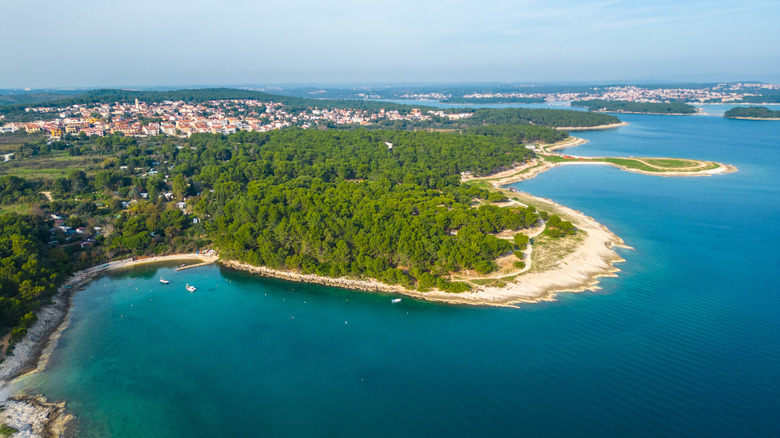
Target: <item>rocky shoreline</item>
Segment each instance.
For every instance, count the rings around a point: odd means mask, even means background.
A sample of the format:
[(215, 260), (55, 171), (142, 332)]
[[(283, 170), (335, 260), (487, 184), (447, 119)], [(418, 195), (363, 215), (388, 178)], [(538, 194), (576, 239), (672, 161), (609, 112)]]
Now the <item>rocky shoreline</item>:
[(523, 274), (512, 282), (503, 287), (479, 286), (470, 291), (459, 293), (450, 293), (434, 289), (426, 292), (410, 289), (397, 285), (390, 285), (369, 279), (334, 278), (272, 269), (261, 266), (255, 266), (235, 260), (220, 261), (224, 266), (264, 276), (299, 282), (304, 282), (364, 291), (396, 293), (428, 301), (436, 302), (485, 306), (512, 307), (522, 304), (553, 300), (557, 293), (591, 291), (597, 290), (600, 277), (612, 277), (620, 270), (614, 265), (625, 260), (615, 251), (616, 247), (631, 249), (621, 239), (591, 217), (547, 199), (532, 196), (525, 193), (511, 193), (512, 196), (521, 198), (521, 202), (543, 205), (547, 209), (574, 223), (577, 228), (583, 232), (583, 241), (574, 252), (564, 257), (549, 271)]
[(38, 437), (47, 438), (70, 438), (76, 436), (76, 419), (72, 414), (68, 413), (65, 402), (51, 403), (42, 395), (23, 395), (10, 398), (4, 402), (3, 411), (0, 415), (0, 421), (18, 431), (12, 436), (28, 438)]
[(13, 437), (38, 438), (66, 438), (76, 435), (77, 419), (67, 411), (66, 401), (51, 402), (42, 395), (15, 394), (14, 381), (22, 376), (43, 370), (61, 332), (67, 327), (73, 292), (86, 285), (102, 272), (130, 267), (135, 265), (173, 260), (195, 260), (203, 264), (214, 263), (218, 257), (196, 254), (181, 254), (138, 259), (127, 259), (102, 264), (73, 274), (60, 288), (49, 304), (40, 309), (36, 323), (28, 329), (27, 335), (15, 346), (13, 355), (5, 357), (0, 365), (0, 422), (17, 430)]
[(41, 395), (25, 395), (11, 396), (13, 382), (16, 378), (41, 370), (46, 364), (49, 350), (54, 347), (54, 341), (68, 322), (67, 316), (71, 305), (71, 291), (83, 285), (88, 279), (81, 277), (72, 277), (52, 299), (52, 304), (44, 307), (38, 312), (38, 321), (31, 327), (23, 340), (16, 344), (13, 355), (5, 357), (0, 366), (0, 405), (4, 410), (0, 413), (0, 422), (19, 431), (12, 436), (30, 438), (68, 437), (75, 436), (76, 422), (75, 417), (67, 412), (66, 402), (52, 403)]
[(347, 289), (374, 292), (384, 292), (408, 294), (410, 291), (400, 286), (384, 284), (375, 280), (365, 279), (355, 279), (344, 277), (340, 277), (336, 278), (321, 276), (314, 274), (303, 274), (290, 271), (277, 270), (261, 266), (256, 266), (234, 260), (224, 260), (219, 262), (224, 266), (234, 269), (240, 270), (266, 277), (276, 278), (290, 281), (316, 284)]

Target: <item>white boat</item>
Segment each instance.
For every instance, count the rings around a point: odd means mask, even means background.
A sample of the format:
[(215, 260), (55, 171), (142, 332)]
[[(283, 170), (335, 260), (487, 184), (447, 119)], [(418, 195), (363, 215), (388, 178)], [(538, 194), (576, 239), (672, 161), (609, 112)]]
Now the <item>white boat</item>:
[(400, 298), (396, 298), (391, 300), (392, 303), (397, 303), (402, 301), (402, 299)]
[(188, 284), (185, 285), (187, 291), (192, 292), (196, 291), (196, 287)]
[(169, 284), (169, 281), (160, 277), (160, 283), (163, 284)]

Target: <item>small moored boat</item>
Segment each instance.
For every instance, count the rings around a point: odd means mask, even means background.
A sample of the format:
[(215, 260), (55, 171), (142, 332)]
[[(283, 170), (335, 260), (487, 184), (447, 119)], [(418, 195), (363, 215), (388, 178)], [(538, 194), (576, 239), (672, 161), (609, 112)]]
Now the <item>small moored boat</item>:
[(392, 303), (397, 303), (402, 301), (402, 299), (400, 298), (396, 298), (391, 300)]
[(161, 277), (160, 276), (160, 280), (159, 280), (161, 284), (169, 284), (169, 280), (164, 279)]
[(196, 291), (196, 287), (188, 284), (185, 285), (187, 291), (192, 292)]

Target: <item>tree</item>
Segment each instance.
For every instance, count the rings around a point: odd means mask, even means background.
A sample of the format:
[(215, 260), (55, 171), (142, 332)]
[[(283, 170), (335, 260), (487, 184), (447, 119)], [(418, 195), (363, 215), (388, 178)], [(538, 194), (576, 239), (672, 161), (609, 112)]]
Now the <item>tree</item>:
[(173, 192), (175, 196), (179, 199), (183, 199), (187, 195), (188, 187), (186, 180), (182, 174), (177, 174), (174, 178), (172, 186), (173, 186)]

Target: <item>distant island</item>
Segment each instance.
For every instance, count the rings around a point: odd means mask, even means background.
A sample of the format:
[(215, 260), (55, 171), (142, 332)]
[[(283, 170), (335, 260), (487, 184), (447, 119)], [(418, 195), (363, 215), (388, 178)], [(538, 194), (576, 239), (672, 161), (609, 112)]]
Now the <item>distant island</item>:
[(748, 107), (735, 107), (725, 112), (724, 117), (734, 119), (757, 120), (780, 120), (780, 111), (772, 110), (765, 107), (753, 106)]
[(571, 102), (572, 106), (588, 108), (590, 111), (623, 113), (673, 115), (695, 114), (698, 111), (696, 107), (682, 102), (661, 103), (657, 102), (610, 101), (606, 100), (584, 100)]

